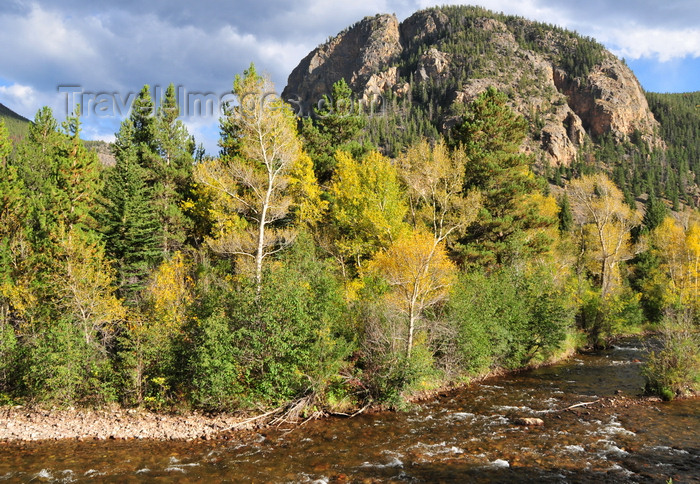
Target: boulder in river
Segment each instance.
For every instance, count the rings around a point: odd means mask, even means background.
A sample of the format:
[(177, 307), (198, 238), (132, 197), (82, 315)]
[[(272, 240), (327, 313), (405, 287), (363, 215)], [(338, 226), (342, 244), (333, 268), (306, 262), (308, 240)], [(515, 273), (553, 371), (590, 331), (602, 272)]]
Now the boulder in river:
[(526, 418), (515, 418), (514, 423), (518, 425), (531, 426), (540, 426), (544, 425), (544, 421), (542, 419), (538, 418), (524, 417)]

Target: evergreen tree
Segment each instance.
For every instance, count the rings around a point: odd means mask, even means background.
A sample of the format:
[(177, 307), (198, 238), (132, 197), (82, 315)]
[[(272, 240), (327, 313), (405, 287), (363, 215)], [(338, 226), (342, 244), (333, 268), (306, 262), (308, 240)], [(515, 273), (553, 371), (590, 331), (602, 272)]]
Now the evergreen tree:
[(129, 117), (125, 122), (131, 124), (131, 130), (117, 134), (116, 144), (125, 147), (128, 145), (134, 147), (137, 161), (142, 167), (154, 169), (159, 157), (158, 155), (157, 130), (154, 104), (150, 94), (150, 89), (149, 85), (144, 85), (134, 101)]
[(155, 118), (154, 133), (158, 156), (152, 166), (152, 172), (147, 178), (152, 181), (155, 210), (158, 216), (162, 238), (160, 245), (162, 250), (167, 253), (172, 253), (182, 247), (192, 230), (193, 222), (183, 211), (183, 204), (185, 200), (193, 198), (192, 188), (193, 182), (194, 151), (195, 147), (194, 139), (189, 135), (182, 121), (178, 120), (179, 112), (174, 85), (170, 83)]
[(462, 256), (468, 261), (484, 264), (491, 263), (503, 264), (515, 258), (548, 251), (552, 241), (547, 233), (549, 229), (556, 226), (556, 208), (553, 199), (541, 195), (540, 184), (531, 171), (532, 157), (518, 151), (526, 135), (528, 125), (523, 118), (511, 110), (506, 103), (508, 97), (494, 88), (489, 88), (469, 105), (462, 122), (453, 129), (451, 136), (454, 144), (464, 150), (466, 155), (465, 188), (469, 190), (475, 189), (481, 191), (483, 198), (481, 213), (462, 240)]
[[(138, 147), (117, 145), (117, 162), (114, 168), (108, 172), (103, 193), (103, 205), (99, 217), (108, 256), (114, 260), (117, 270), (119, 293), (130, 304), (135, 304), (137, 292), (145, 285), (145, 281), (150, 269), (158, 263), (161, 257), (159, 242), (162, 238), (160, 234), (159, 225), (152, 201), (152, 193), (146, 182), (145, 169), (138, 163)], [(131, 137), (132, 124), (125, 121), (120, 131), (119, 139), (127, 139)]]
[(652, 231), (661, 224), (669, 213), (668, 209), (664, 202), (656, 197), (654, 190), (651, 190), (645, 204), (645, 210), (642, 222), (644, 228), (648, 231)]
[(325, 95), (318, 106), (314, 108), (313, 116), (302, 120), (300, 135), (305, 143), (305, 148), (313, 161), (315, 172), (320, 183), (327, 183), (331, 178), (336, 166), (335, 151), (340, 150), (349, 151), (355, 158), (360, 157), (371, 149), (369, 144), (357, 142), (357, 135), (366, 125), (367, 121), (361, 112), (359, 103), (353, 100), (353, 94), (345, 79), (341, 79), (333, 85), (331, 97)]
[(559, 230), (562, 232), (569, 232), (573, 227), (573, 214), (567, 193), (565, 192), (559, 200)]
[(73, 227), (95, 229), (95, 222), (93, 215), (96, 205), (96, 199), (101, 188), (99, 159), (96, 154), (87, 150), (80, 139), (80, 120), (79, 115), (69, 116), (63, 125), (65, 133), (64, 140), (56, 154), (57, 174), (57, 199), (54, 205), (61, 213), (59, 218), (69, 231)]

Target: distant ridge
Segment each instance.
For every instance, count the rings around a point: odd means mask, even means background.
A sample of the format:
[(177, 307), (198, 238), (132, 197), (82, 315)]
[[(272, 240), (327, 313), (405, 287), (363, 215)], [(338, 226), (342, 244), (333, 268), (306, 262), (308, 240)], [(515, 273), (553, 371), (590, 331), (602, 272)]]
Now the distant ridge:
[(26, 123), (30, 123), (31, 121), (23, 116), (20, 115), (1, 103), (0, 104), (0, 117), (5, 118), (9, 118)]
[(0, 119), (4, 120), (6, 126), (12, 139), (16, 141), (22, 139), (27, 135), (29, 126), (31, 122), (30, 120), (20, 115), (1, 103), (0, 104)]

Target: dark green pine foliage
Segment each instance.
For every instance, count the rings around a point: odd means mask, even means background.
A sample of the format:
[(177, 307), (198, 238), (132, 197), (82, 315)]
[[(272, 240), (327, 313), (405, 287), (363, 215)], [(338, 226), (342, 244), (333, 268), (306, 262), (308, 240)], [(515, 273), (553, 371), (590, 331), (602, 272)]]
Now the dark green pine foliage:
[(123, 142), (133, 138), (133, 124), (127, 120), (122, 125), (115, 144), (116, 166), (107, 173), (103, 194), (103, 207), (99, 213), (99, 217), (107, 254), (114, 261), (118, 275), (119, 295), (132, 305), (138, 301), (137, 294), (144, 285), (149, 272), (160, 261), (162, 254), (159, 244), (162, 238), (157, 216), (154, 208), (152, 190), (147, 183), (146, 176), (147, 170), (139, 164), (139, 146)]
[[(227, 161), (241, 155), (242, 135), (240, 125), (237, 121), (237, 115), (236, 106), (230, 103), (226, 103), (223, 108), (224, 116), (219, 119), (220, 132), (219, 147), (220, 147), (219, 158)], [(263, 82), (263, 77), (259, 75), (253, 63), (252, 62), (244, 74), (256, 82)]]
[(60, 212), (60, 222), (69, 230), (74, 227), (85, 230), (96, 230), (96, 222), (93, 215), (96, 207), (98, 194), (101, 190), (100, 167), (99, 160), (96, 154), (87, 150), (80, 138), (81, 125), (79, 116), (68, 116), (63, 125), (65, 136), (63, 142), (57, 151), (57, 198), (55, 205)]
[(367, 119), (361, 111), (360, 104), (353, 99), (353, 94), (345, 79), (341, 79), (333, 85), (331, 96), (324, 96), (320, 105), (314, 108), (313, 116), (304, 118), (301, 123), (300, 134), (304, 142), (306, 150), (313, 162), (316, 175), (320, 183), (325, 183), (329, 182), (335, 169), (336, 161), (334, 155), (337, 150), (344, 150), (352, 153), (355, 158), (360, 158), (372, 148), (368, 141), (360, 142), (356, 139), (367, 123)]
[[(12, 150), (8, 131), (5, 127), (4, 121), (0, 120), (0, 286), (12, 284), (21, 266), (19, 255), (14, 249), (18, 241), (22, 237), (21, 233), (25, 222), (26, 212), (26, 204), (23, 184), (17, 173), (17, 167), (11, 164), (8, 159)], [(11, 308), (4, 294), (0, 294), (0, 313), (5, 317), (0, 319), (0, 325), (4, 324), (3, 319), (12, 320)], [(2, 391), (3, 375), (0, 375), (0, 391)]]
[(122, 124), (114, 145), (117, 164), (108, 175), (104, 195), (104, 207), (101, 214), (107, 254), (115, 261), (119, 273), (121, 294), (133, 302), (148, 273), (165, 255), (181, 248), (188, 239), (193, 223), (183, 211), (183, 202), (191, 197), (193, 182), (193, 164), (194, 142), (187, 132), (182, 122), (178, 120), (179, 112), (174, 85), (170, 84), (156, 113), (148, 85), (144, 86), (134, 102), (130, 116)]
[(571, 231), (573, 227), (573, 215), (569, 199), (566, 191), (558, 201), (559, 207), (559, 211), (558, 215), (559, 223), (559, 229), (562, 233)]
[(661, 94), (657, 93), (646, 93), (650, 108), (661, 126), (661, 134), (668, 148), (665, 154), (665, 163), (658, 163), (663, 167), (668, 167), (668, 172), (676, 175), (667, 178), (671, 183), (667, 182), (666, 195), (674, 205), (674, 211), (679, 207), (679, 198), (683, 198), (687, 204), (695, 205), (695, 200), (692, 195), (700, 178), (700, 111), (700, 91), (688, 93)]
[(18, 176), (23, 182), (27, 199), (28, 224), (26, 228), (29, 240), (35, 245), (48, 241), (50, 228), (55, 220), (56, 213), (52, 209), (52, 202), (54, 198), (56, 187), (55, 181), (58, 175), (57, 154), (61, 144), (61, 136), (58, 130), (58, 125), (50, 108), (44, 107), (37, 112), (34, 121), (30, 126), (28, 135), (18, 148), (14, 163), (17, 168)]
[(24, 186), (25, 208), (27, 215), (24, 231), (37, 253), (44, 253), (48, 257), (61, 234), (74, 227), (84, 229), (95, 229), (95, 222), (91, 214), (95, 207), (99, 186), (99, 162), (95, 153), (88, 152), (80, 139), (80, 116), (69, 116), (62, 126), (63, 131), (59, 131), (57, 123), (49, 108), (42, 108), (37, 114), (34, 122), (29, 129), (29, 135), (20, 145), (12, 161), (18, 177)]
[(669, 213), (668, 208), (664, 202), (656, 197), (653, 190), (651, 190), (645, 204), (645, 211), (642, 223), (645, 230), (650, 232), (660, 225)]
[(154, 104), (150, 94), (149, 85), (144, 85), (135, 100), (131, 109), (130, 116), (125, 122), (131, 124), (131, 129), (128, 136), (120, 132), (117, 139), (117, 144), (133, 146), (138, 164), (145, 168), (152, 169), (158, 162), (158, 146), (156, 136), (157, 129)]
[(78, 116), (69, 116), (63, 126), (63, 132), (58, 129), (58, 124), (49, 108), (44, 107), (37, 114), (29, 130), (28, 136), (20, 145), (13, 160), (17, 175), (24, 187), (26, 217), (22, 233), (31, 244), (34, 251), (37, 275), (43, 273), (44, 269), (50, 272), (60, 239), (64, 233), (74, 227), (84, 229), (95, 229), (95, 222), (91, 214), (95, 207), (99, 186), (99, 163), (96, 155), (86, 150), (80, 139), (80, 121)]
[(193, 222), (183, 211), (183, 201), (192, 198), (193, 174), (195, 143), (182, 122), (178, 119), (179, 111), (174, 84), (169, 84), (155, 118), (155, 143), (158, 156), (151, 166), (152, 174), (148, 177), (152, 180), (155, 208), (161, 227), (162, 238), (160, 245), (164, 252), (171, 253), (182, 247), (192, 231)]
[(548, 220), (539, 220), (536, 214), (522, 211), (520, 205), (522, 196), (541, 189), (541, 184), (531, 171), (532, 157), (519, 152), (519, 148), (526, 134), (527, 126), (526, 121), (507, 106), (507, 96), (493, 88), (489, 88), (469, 105), (461, 123), (452, 130), (451, 137), (454, 145), (463, 147), (468, 159), (465, 171), (465, 190), (479, 189), (483, 196), (483, 206), (477, 221), (471, 226), (462, 242), (465, 262), (490, 263), (504, 264), (518, 257), (543, 250), (537, 245), (543, 242), (536, 239), (525, 242), (523, 237), (526, 230), (556, 222)]

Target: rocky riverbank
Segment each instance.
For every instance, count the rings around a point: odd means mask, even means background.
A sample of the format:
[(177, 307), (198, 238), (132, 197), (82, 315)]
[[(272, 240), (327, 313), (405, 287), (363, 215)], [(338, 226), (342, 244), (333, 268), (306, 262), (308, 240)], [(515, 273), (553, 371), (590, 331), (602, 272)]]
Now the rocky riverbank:
[(183, 440), (211, 439), (234, 427), (241, 428), (242, 418), (224, 414), (210, 416), (197, 413), (190, 413), (183, 415), (158, 414), (142, 410), (128, 409), (100, 410), (37, 410), (19, 406), (0, 408), (0, 441), (9, 442), (69, 439), (76, 440), (140, 439)]

